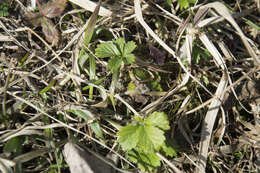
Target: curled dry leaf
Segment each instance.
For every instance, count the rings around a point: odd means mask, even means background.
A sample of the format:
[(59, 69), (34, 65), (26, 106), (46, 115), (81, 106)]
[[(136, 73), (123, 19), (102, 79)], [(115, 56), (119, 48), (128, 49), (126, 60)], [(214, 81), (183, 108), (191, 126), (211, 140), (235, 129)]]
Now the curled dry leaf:
[(27, 19), (27, 20), (31, 20), (37, 18), (39, 18), (43, 15), (39, 12), (33, 13), (29, 11), (28, 10), (25, 14), (25, 15)]
[(28, 11), (28, 12), (25, 13), (25, 17), (27, 21), (28, 20), (33, 26), (37, 27), (41, 24), (42, 14), (40, 12), (36, 13), (33, 13)]
[[(51, 1), (44, 5), (40, 8), (40, 12), (33, 13), (29, 11), (28, 11), (25, 13), (26, 17), (28, 20), (37, 19), (41, 19), (42, 15), (43, 16), (50, 18), (53, 18), (59, 16), (64, 10), (66, 6), (67, 0), (54, 0), (56, 1)], [(37, 23), (39, 24), (35, 26), (39, 26), (40, 24), (41, 23)]]
[(42, 9), (42, 13), (45, 17), (52, 18), (59, 16), (62, 13), (66, 6), (67, 0), (54, 0), (56, 1), (51, 1), (44, 5)]
[(56, 29), (54, 24), (53, 23), (49, 18), (53, 18), (58, 16), (62, 13), (66, 6), (67, 0), (53, 0), (55, 1), (51, 1), (44, 5), (39, 9), (41, 9), (40, 12), (34, 13), (30, 12), (26, 12), (26, 18), (36, 27), (40, 25), (41, 25), (43, 33), (44, 33), (45, 37), (48, 42), (52, 43), (52, 46), (57, 46), (60, 39), (60, 35), (58, 30)]
[(44, 32), (45, 38), (48, 42), (52, 43), (52, 46), (57, 46), (60, 38), (60, 35), (58, 31), (55, 27), (55, 26), (51, 20), (45, 17), (42, 17), (41, 23), (43, 34)]

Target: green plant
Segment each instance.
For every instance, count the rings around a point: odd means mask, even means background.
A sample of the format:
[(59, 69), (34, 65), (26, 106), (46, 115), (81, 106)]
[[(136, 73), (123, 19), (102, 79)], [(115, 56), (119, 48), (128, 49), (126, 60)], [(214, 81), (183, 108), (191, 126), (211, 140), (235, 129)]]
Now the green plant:
[(150, 171), (159, 166), (160, 166), (160, 159), (155, 152), (162, 150), (167, 155), (172, 156), (176, 155), (175, 150), (171, 147), (166, 145), (165, 131), (170, 129), (169, 123), (167, 115), (163, 112), (154, 112), (147, 117), (143, 119), (137, 116), (134, 117), (135, 121), (127, 126), (121, 127), (118, 133), (119, 138), (118, 139), (119, 144), (122, 146), (123, 150), (127, 152), (128, 157), (134, 162), (138, 163), (139, 168), (143, 171)]
[[(89, 19), (87, 23), (87, 27), (85, 31), (84, 44), (84, 45), (80, 51), (79, 57), (79, 61), (85, 61), (89, 60), (89, 70), (85, 70), (87, 69), (83, 68), (83, 65), (79, 66), (83, 69), (84, 69), (89, 76), (90, 82), (93, 83), (99, 83), (100, 81), (97, 76), (96, 73), (96, 60), (94, 56), (86, 51), (93, 36), (93, 35), (98, 17), (99, 10), (101, 5), (101, 0), (99, 0), (99, 2), (90, 18)], [(89, 99), (93, 100), (93, 93), (94, 89), (92, 85), (88, 85), (87, 89), (89, 89)]]
[(8, 11), (9, 7), (7, 3), (3, 3), (1, 4), (0, 5), (0, 17), (5, 17), (9, 15), (9, 12)]
[(187, 9), (186, 8), (190, 7), (191, 4), (195, 4), (196, 0), (178, 0), (178, 4), (179, 4), (181, 10), (183, 9)]
[(118, 70), (122, 62), (123, 63), (127, 64), (131, 64), (135, 61), (135, 57), (133, 53), (132, 55), (132, 51), (136, 48), (136, 45), (134, 41), (132, 41), (125, 43), (125, 40), (121, 37), (111, 42), (107, 42), (99, 44), (96, 49), (95, 51), (97, 56), (101, 58), (112, 57), (109, 61), (108, 66), (111, 71), (114, 72)]
[(100, 58), (105, 58), (109, 57), (111, 58), (108, 63), (108, 67), (112, 72), (113, 73), (111, 86), (110, 89), (111, 93), (113, 94), (115, 90), (117, 81), (118, 79), (119, 71), (121, 64), (131, 64), (135, 62), (135, 55), (133, 54), (132, 53), (136, 47), (136, 45), (134, 41), (130, 41), (126, 43), (124, 39), (123, 38), (119, 38), (111, 42), (106, 42), (99, 44), (95, 50), (95, 55)]

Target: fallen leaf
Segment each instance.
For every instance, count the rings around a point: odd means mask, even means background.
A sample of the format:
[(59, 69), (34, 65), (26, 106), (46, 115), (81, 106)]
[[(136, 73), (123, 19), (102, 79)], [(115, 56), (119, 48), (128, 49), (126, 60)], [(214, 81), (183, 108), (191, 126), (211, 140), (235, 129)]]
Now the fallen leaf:
[(45, 38), (49, 43), (52, 43), (52, 46), (57, 46), (60, 39), (60, 35), (58, 30), (55, 27), (55, 26), (51, 20), (45, 17), (42, 17), (41, 23), (43, 34), (44, 32)]
[(68, 142), (64, 147), (63, 154), (68, 165), (69, 165), (70, 171), (72, 173), (112, 173), (113, 168), (100, 159), (86, 151), (77, 145), (72, 143), (73, 142)]
[(58, 16), (61, 15), (61, 14), (64, 10), (66, 6), (67, 0), (56, 0), (54, 1), (50, 1), (46, 4), (43, 6), (42, 11), (41, 11), (44, 16), (49, 18), (53, 18)]
[(41, 20), (42, 14), (40, 12), (34, 13), (30, 12), (26, 12), (25, 14), (26, 20), (28, 20), (32, 25), (36, 27), (40, 26), (41, 22), (42, 18)]

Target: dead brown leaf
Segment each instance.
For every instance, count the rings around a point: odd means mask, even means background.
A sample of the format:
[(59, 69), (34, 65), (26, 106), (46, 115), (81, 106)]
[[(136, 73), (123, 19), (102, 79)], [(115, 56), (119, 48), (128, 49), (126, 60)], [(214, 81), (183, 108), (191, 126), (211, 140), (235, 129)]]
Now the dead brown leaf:
[(67, 0), (54, 0), (56, 1), (51, 1), (47, 3), (47, 4), (43, 6), (42, 11), (41, 11), (44, 16), (49, 18), (53, 18), (58, 16), (61, 15), (61, 14), (64, 10), (66, 6)]
[(52, 46), (57, 46), (60, 39), (60, 35), (58, 30), (55, 27), (55, 26), (51, 20), (45, 17), (42, 17), (41, 23), (43, 34), (44, 32), (45, 38), (48, 42), (52, 43)]
[(54, 24), (53, 23), (49, 18), (53, 18), (59, 16), (64, 10), (66, 6), (67, 0), (54, 0), (56, 1), (51, 1), (44, 5), (40, 8), (40, 12), (34, 13), (30, 12), (26, 12), (26, 17), (32, 24), (32, 25), (36, 27), (41, 25), (42, 29), (43, 32), (47, 41), (53, 45), (51, 46), (57, 46), (59, 42), (60, 38), (60, 34), (58, 30), (56, 29)]

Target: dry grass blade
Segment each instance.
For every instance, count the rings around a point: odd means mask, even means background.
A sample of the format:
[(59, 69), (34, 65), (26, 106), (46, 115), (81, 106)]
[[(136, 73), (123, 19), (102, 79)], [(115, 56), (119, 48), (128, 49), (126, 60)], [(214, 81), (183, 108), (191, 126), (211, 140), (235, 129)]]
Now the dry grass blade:
[(209, 52), (213, 55), (215, 61), (217, 66), (219, 67), (220, 66), (222, 70), (226, 71), (224, 70), (226, 70), (225, 62), (222, 57), (221, 55), (216, 48), (213, 43), (209, 40), (207, 36), (204, 33), (200, 35), (200, 39)]
[[(9, 86), (10, 87), (22, 81), (26, 77), (27, 77), (49, 65), (57, 58), (61, 61), (61, 58), (59, 56), (66, 50), (76, 41), (77, 41), (82, 34), (86, 29), (88, 25), (88, 23), (86, 23), (80, 30), (78, 33), (73, 36), (73, 37), (65, 47), (57, 54), (56, 53), (39, 35), (29, 28), (27, 27), (22, 29), (22, 31), (28, 31), (32, 33), (36, 36), (52, 51), (55, 56), (49, 61), (43, 65), (38, 68), (35, 69), (26, 75), (21, 78), (18, 79), (10, 83)], [(0, 95), (4, 90), (4, 88), (0, 88)], [(59, 68), (56, 69), (58, 72), (61, 71)], [(86, 80), (82, 80), (80, 81), (84, 81)], [(76, 77), (78, 76), (73, 75)], [(68, 74), (67, 74), (65, 75), (70, 75)], [(0, 23), (1, 25), (1, 20)]]
[[(192, 75), (184, 65), (181, 60), (170, 47), (161, 40), (146, 23), (143, 18), (141, 9), (140, 2), (139, 0), (135, 0), (135, 11), (137, 19), (139, 22), (147, 32), (148, 33), (166, 50), (175, 58), (176, 58), (179, 64), (186, 74), (180, 86), (176, 87), (179, 88), (183, 87), (188, 81), (190, 77), (200, 85), (206, 91), (210, 94), (212, 95), (210, 91), (196, 78)], [(141, 112), (146, 111), (146, 113), (147, 113), (151, 112), (156, 105), (157, 105), (170, 95), (170, 93), (174, 93), (176, 91), (175, 89), (169, 92), (168, 93), (168, 94), (147, 106)], [(191, 48), (190, 43), (192, 42), (192, 38), (191, 40), (189, 36), (187, 39), (187, 45), (188, 43), (187, 50), (184, 50), (190, 52), (191, 55)]]
[(122, 103), (126, 105), (129, 110), (130, 110), (136, 115), (140, 117), (142, 116), (131, 106), (121, 97), (120, 97), (117, 93), (114, 97), (121, 101)]
[(135, 11), (137, 19), (139, 22), (150, 35), (165, 49), (175, 58), (177, 59), (179, 63), (186, 73), (186, 75), (183, 79), (182, 83), (175, 88), (170, 91), (163, 97), (162, 97), (156, 101), (146, 106), (141, 112), (145, 112), (145, 110), (147, 115), (150, 111), (151, 113), (153, 109), (165, 99), (172, 94), (177, 90), (181, 88), (188, 82), (190, 74), (192, 76), (188, 71), (181, 61), (179, 57), (176, 56), (174, 51), (160, 39), (146, 23), (143, 18), (141, 9), (140, 2), (139, 0), (135, 0)]
[(158, 157), (159, 157), (166, 163), (175, 171), (173, 172), (180, 173), (182, 172), (172, 163), (159, 153), (156, 153)]
[(197, 25), (206, 15), (209, 9), (208, 8), (204, 8), (200, 7), (195, 16), (193, 22), (194, 25)]
[(43, 135), (43, 133), (37, 130), (21, 129), (23, 130), (13, 131), (1, 136), (0, 139), (1, 142), (5, 142), (12, 138), (17, 137), (15, 136), (20, 136), (29, 135), (27, 136), (32, 135)]
[[(221, 22), (221, 21), (225, 20), (225, 18), (220, 16), (215, 16), (199, 21), (197, 24), (198, 27), (201, 28), (205, 27), (205, 26)], [(248, 9), (250, 10), (246, 10), (238, 13), (233, 13), (232, 16), (234, 18), (240, 18), (245, 16), (248, 15), (254, 11), (254, 9)], [(207, 5), (205, 5), (200, 8), (203, 8)]]
[(254, 60), (255, 65), (260, 65), (260, 59), (256, 54), (252, 48), (247, 40), (247, 38), (242, 31), (238, 25), (230, 14), (227, 9), (222, 3), (218, 2), (216, 2), (206, 5), (208, 7), (214, 8), (217, 12), (229, 22), (236, 30), (241, 39), (244, 44), (250, 55)]
[(139, 112), (141, 112), (147, 115), (148, 114), (152, 112), (156, 107), (157, 105), (161, 103), (167, 98), (177, 92), (183, 87), (184, 87), (187, 82), (188, 82), (189, 78), (189, 77), (187, 74), (183, 79), (183, 81), (179, 85), (172, 89), (168, 92), (162, 97), (161, 97), (155, 101), (149, 104), (144, 108)]
[(15, 162), (19, 163), (23, 163), (31, 160), (38, 157), (43, 155), (47, 153), (52, 151), (52, 149), (48, 148), (44, 148), (46, 149), (37, 149), (39, 150), (29, 152), (18, 156), (13, 159)]
[(218, 45), (226, 58), (227, 58), (227, 60), (231, 61), (235, 60), (236, 62), (236, 59), (232, 53), (223, 41), (219, 42), (218, 41)]
[(2, 171), (2, 173), (13, 173), (13, 171), (11, 167), (15, 166), (15, 163), (14, 162), (0, 157), (0, 171)]
[(10, 33), (4, 24), (1, 20), (1, 17), (0, 20), (0, 28), (2, 28), (17, 45), (22, 47), (23, 48), (27, 51), (30, 52), (30, 49), (25, 45), (17, 40), (12, 34), (13, 33)]
[[(227, 67), (223, 58), (214, 45), (208, 38), (205, 34), (206, 33), (204, 33), (200, 35), (200, 39), (209, 52), (212, 54), (217, 66), (219, 67), (220, 66), (222, 70), (228, 72), (226, 71), (228, 71)], [(246, 110), (245, 106), (243, 106), (243, 105), (239, 100), (235, 91), (233, 87), (231, 89), (235, 97), (239, 102), (242, 107)], [(228, 73), (227, 73), (228, 77), (228, 78), (230, 85), (232, 85), (232, 81), (231, 78)]]
[(13, 41), (12, 37), (10, 36), (8, 36), (0, 34), (0, 42), (9, 42)]
[(201, 133), (200, 149), (199, 154), (199, 162), (198, 164), (199, 168), (197, 168), (196, 172), (199, 173), (204, 173), (205, 171), (207, 161), (208, 151), (214, 124), (220, 107), (221, 106), (221, 102), (224, 96), (224, 92), (223, 91), (225, 90), (228, 83), (227, 77), (224, 73), (220, 81), (217, 89), (215, 95), (218, 96), (218, 97), (213, 100), (212, 101), (210, 105), (207, 113), (205, 118)]
[[(96, 8), (97, 4), (89, 0), (83, 0), (85, 1), (79, 0), (68, 0), (75, 4), (89, 11), (94, 12), (95, 8)], [(101, 16), (111, 16), (112, 14), (113, 13), (109, 10), (103, 7), (100, 7), (99, 14)]]
[(89, 0), (0, 0), (0, 104), (0, 172), (6, 173), (35, 172), (109, 173), (157, 172), (165, 173), (172, 172), (260, 172), (260, 95), (259, 34), (259, 0), (251, 1), (187, 1), (184, 7), (184, 0), (135, 0), (131, 1)]
[(5, 132), (7, 133), (3, 132), (2, 134), (4, 135), (0, 136), (0, 142), (5, 142), (12, 138), (19, 136), (32, 135), (38, 135), (42, 136), (45, 134), (42, 132), (38, 130), (43, 129), (47, 129), (51, 128), (64, 127), (60, 124), (56, 123), (51, 123), (53, 124), (42, 126), (29, 126), (23, 127), (27, 124), (25, 124), (19, 129), (11, 131)]
[[(187, 27), (187, 33), (188, 33), (185, 37), (185, 45), (184, 43), (185, 50), (183, 51), (184, 55), (186, 55), (185, 57), (187, 62), (190, 66), (191, 65), (192, 55), (191, 57), (192, 53), (192, 47), (194, 38), (193, 33), (193, 32), (192, 28)], [(184, 56), (182, 56), (183, 57), (184, 59)]]
[(166, 10), (162, 8), (162, 7), (157, 4), (153, 4), (160, 9), (162, 11), (168, 16), (171, 17), (176, 24), (180, 25), (182, 21), (178, 16), (174, 15)]

